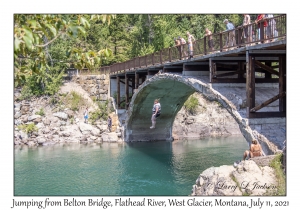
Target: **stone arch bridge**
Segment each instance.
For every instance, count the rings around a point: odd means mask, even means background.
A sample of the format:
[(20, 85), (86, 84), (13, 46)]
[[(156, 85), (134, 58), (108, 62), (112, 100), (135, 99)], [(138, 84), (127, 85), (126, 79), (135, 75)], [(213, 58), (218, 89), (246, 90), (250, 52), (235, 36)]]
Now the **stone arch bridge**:
[[(133, 96), (129, 105), (127, 115), (125, 126), (125, 141), (140, 141), (163, 140), (172, 140), (172, 131), (173, 123), (177, 113), (181, 108), (189, 96), (195, 92), (199, 92), (210, 100), (217, 101), (228, 111), (237, 122), (242, 133), (248, 142), (255, 138), (259, 140), (266, 154), (274, 154), (278, 149), (281, 149), (280, 142), (273, 143), (262, 134), (251, 128), (264, 123), (274, 121), (274, 118), (270, 119), (266, 118), (258, 120), (250, 126), (249, 120), (245, 115), (245, 109), (241, 108), (243, 101), (241, 92), (245, 91), (245, 87), (241, 85), (236, 85), (232, 87), (224, 85), (214, 85), (207, 83), (205, 77), (185, 76), (172, 73), (158, 73), (143, 83), (137, 90)], [(159, 98), (162, 105), (162, 113), (158, 119), (155, 129), (150, 129), (151, 123), (151, 117), (153, 102), (155, 98)], [(267, 96), (273, 93), (276, 87), (272, 85), (256, 87), (256, 93), (260, 96), (256, 99), (264, 101)], [(276, 117), (275, 121), (279, 122), (285, 123), (285, 119)], [(228, 94), (235, 97), (226, 97)]]

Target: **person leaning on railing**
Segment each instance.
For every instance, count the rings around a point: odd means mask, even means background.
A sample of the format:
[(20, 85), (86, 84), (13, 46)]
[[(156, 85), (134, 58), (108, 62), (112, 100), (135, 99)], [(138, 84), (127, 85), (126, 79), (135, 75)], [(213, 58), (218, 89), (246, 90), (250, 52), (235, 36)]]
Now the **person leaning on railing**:
[[(267, 30), (265, 30), (268, 25), (267, 21), (265, 19), (265, 15), (263, 14), (259, 14), (256, 19), (255, 22), (257, 25), (257, 31), (258, 35), (257, 40), (261, 40), (260, 31), (260, 26), (261, 22), (263, 22), (264, 30), (265, 31)], [(264, 35), (263, 39), (266, 39), (266, 33), (264, 33)], [(262, 43), (265, 41), (260, 42)]]
[(267, 37), (271, 42), (273, 41), (275, 41), (278, 40), (274, 37), (278, 37), (278, 33), (276, 27), (276, 22), (274, 18), (273, 14), (267, 14), (266, 13), (265, 18), (268, 22), (267, 31)]

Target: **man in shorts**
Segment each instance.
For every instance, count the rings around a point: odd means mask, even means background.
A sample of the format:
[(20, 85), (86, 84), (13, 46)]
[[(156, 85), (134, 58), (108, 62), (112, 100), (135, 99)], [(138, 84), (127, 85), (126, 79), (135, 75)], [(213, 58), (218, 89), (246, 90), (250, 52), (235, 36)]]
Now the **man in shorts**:
[(210, 49), (211, 52), (214, 51), (214, 45), (212, 37), (212, 33), (207, 27), (205, 30), (205, 36), (209, 37), (208, 38), (208, 45)]

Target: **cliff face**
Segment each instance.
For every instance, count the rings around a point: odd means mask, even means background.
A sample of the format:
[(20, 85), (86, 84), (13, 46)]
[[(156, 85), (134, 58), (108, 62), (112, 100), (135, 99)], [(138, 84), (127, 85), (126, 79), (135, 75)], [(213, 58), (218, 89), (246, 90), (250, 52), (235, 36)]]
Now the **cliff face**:
[(185, 139), (198, 138), (209, 136), (219, 136), (238, 135), (242, 135), (237, 123), (227, 110), (218, 103), (214, 101), (210, 101), (197, 92), (192, 95), (197, 98), (199, 105), (196, 110), (194, 114), (189, 113), (184, 107), (179, 111), (175, 119), (173, 126), (173, 138), (176, 140), (181, 139)]

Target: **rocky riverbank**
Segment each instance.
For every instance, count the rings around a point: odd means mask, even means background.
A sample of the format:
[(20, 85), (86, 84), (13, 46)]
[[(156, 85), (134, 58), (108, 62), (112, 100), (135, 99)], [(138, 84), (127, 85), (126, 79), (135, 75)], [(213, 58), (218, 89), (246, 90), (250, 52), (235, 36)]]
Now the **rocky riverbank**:
[[(91, 124), (84, 123), (83, 114), (85, 107), (89, 107), (89, 111), (90, 113), (96, 110), (97, 106), (91, 98), (92, 94), (82, 88), (78, 83), (72, 82), (65, 82), (58, 94), (52, 97), (48, 97), (44, 96), (40, 97), (34, 97), (28, 100), (20, 100), (21, 94), (21, 90), (15, 89), (15, 98), (14, 109), (15, 113), (14, 142), (15, 145), (24, 145), (32, 146), (54, 144), (58, 143), (91, 142), (113, 142), (122, 141), (122, 128), (119, 124), (117, 115), (113, 112), (108, 113), (112, 119), (112, 132), (108, 132), (106, 120), (97, 120), (93, 125)], [(63, 100), (64, 97), (71, 95), (72, 91), (79, 95), (84, 103), (80, 104), (75, 111), (71, 109), (72, 105)], [(90, 77), (84, 78), (85, 82), (80, 81), (82, 85), (92, 92), (96, 92), (97, 90), (92, 83)], [(98, 89), (100, 89), (103, 100), (108, 100), (107, 91), (105, 92), (98, 84)], [(34, 123), (34, 129), (30, 132), (20, 128), (23, 126), (27, 126)], [(98, 78), (98, 83), (105, 82), (105, 77), (94, 78), (96, 82)]]

